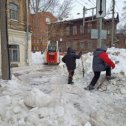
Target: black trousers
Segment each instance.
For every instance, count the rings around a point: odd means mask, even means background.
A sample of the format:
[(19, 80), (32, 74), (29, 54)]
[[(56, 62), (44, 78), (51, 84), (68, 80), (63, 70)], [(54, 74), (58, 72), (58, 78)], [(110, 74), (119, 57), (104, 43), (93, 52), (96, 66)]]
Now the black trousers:
[[(90, 84), (90, 85), (95, 86), (95, 85), (97, 82), (100, 76), (101, 72), (102, 71), (94, 71), (94, 76)], [(106, 76), (111, 76), (111, 69), (112, 68), (108, 67), (106, 69)]]
[(71, 81), (73, 80), (74, 70), (68, 70), (69, 75), (68, 76), (68, 80)]

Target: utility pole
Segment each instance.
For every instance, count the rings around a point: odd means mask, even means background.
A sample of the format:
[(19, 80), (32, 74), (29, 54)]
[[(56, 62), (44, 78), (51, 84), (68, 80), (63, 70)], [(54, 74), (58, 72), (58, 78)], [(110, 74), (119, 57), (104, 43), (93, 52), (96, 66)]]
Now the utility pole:
[[(83, 10), (83, 25), (82, 23), (83, 27), (83, 35), (84, 37), (85, 31), (85, 15), (86, 11), (85, 13), (86, 9), (84, 5)], [(83, 42), (84, 44), (84, 40), (82, 40)], [(83, 38), (83, 39), (84, 39), (85, 38)]]
[(98, 31), (98, 43), (97, 47), (101, 47), (102, 45), (101, 33), (102, 31), (102, 17), (100, 17), (98, 21), (99, 22)]
[(29, 63), (28, 49), (29, 45), (28, 47), (29, 43), (29, 11), (28, 4), (29, 6), (28, 1), (29, 0), (26, 0), (26, 58), (25, 56), (26, 60), (26, 65), (30, 64)]
[(115, 24), (114, 19), (115, 7), (115, 0), (112, 0), (112, 4), (113, 2), (112, 7), (112, 34), (111, 45), (112, 47), (114, 43), (115, 33)]
[(97, 47), (101, 47), (103, 45), (102, 40), (102, 33), (103, 35), (102, 30), (102, 22), (103, 18), (106, 14), (106, 0), (97, 0), (96, 3), (96, 16), (98, 19), (99, 24), (98, 27), (98, 42)]
[[(83, 33), (85, 37), (85, 23), (88, 22), (92, 22), (94, 19), (94, 10), (97, 8), (95, 7), (87, 9), (84, 5), (83, 10), (83, 28), (84, 32)], [(85, 21), (85, 15), (87, 11), (92, 11), (92, 19), (89, 21)], [(84, 43), (84, 40), (83, 41)]]
[(1, 56), (2, 54), (1, 58), (2, 56), (1, 61), (2, 78), (4, 80), (9, 80), (11, 79), (10, 74), (10, 66), (9, 55), (9, 51), (8, 47), (9, 49), (8, 42), (8, 29), (7, 14), (7, 0), (0, 0), (0, 20), (1, 36)]
[(85, 25), (85, 15), (86, 11), (85, 13), (86, 9), (84, 5), (83, 10), (83, 29)]

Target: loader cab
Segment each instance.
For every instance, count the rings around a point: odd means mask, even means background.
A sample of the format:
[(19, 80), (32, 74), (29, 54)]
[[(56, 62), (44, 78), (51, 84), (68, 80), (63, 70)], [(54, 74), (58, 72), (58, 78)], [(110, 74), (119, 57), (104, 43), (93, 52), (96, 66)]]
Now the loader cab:
[(59, 64), (60, 60), (60, 58), (58, 46), (58, 42), (52, 42), (54, 43), (49, 42), (47, 46), (47, 48), (45, 52), (45, 57), (44, 64), (57, 64), (55, 65)]
[(48, 51), (51, 52), (56, 52), (56, 46), (54, 45), (49, 45), (48, 47)]

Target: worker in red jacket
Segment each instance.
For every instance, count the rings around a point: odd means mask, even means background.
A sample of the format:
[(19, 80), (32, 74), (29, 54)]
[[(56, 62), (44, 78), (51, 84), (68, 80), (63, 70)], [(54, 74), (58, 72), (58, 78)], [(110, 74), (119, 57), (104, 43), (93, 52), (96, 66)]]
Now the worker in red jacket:
[(115, 64), (114, 63), (109, 57), (107, 53), (106, 54), (107, 48), (105, 47), (100, 47), (102, 48), (98, 48), (94, 51), (93, 56), (93, 61), (92, 66), (94, 74), (94, 76), (90, 84), (87, 88), (90, 90), (94, 89), (94, 87), (100, 76), (101, 72), (102, 71), (106, 71), (106, 77), (107, 79), (111, 79), (111, 68), (113, 69), (115, 68)]

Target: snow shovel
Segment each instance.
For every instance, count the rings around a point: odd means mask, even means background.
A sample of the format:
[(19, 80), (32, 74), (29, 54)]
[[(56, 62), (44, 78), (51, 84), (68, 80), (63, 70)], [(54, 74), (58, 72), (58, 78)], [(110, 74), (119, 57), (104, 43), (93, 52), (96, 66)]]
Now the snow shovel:
[(81, 56), (82, 68), (83, 74), (83, 78), (85, 73), (84, 66), (82, 56)]

